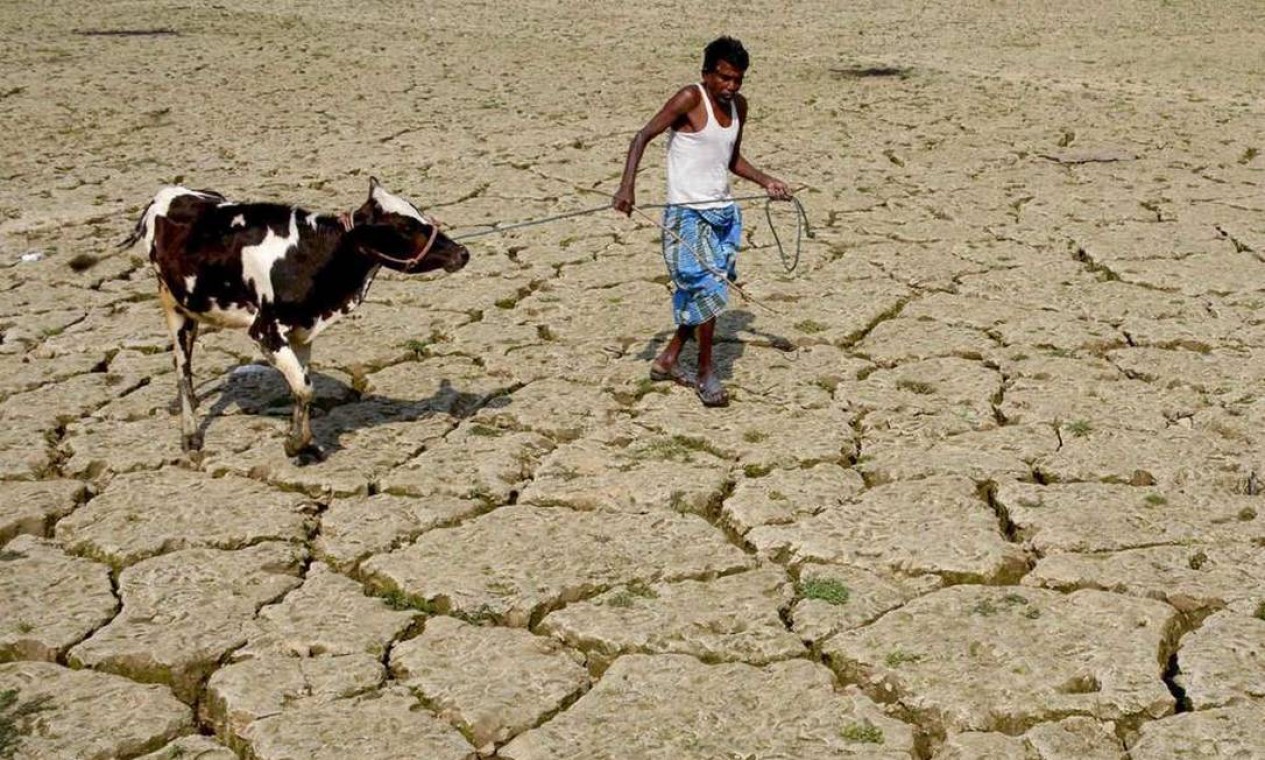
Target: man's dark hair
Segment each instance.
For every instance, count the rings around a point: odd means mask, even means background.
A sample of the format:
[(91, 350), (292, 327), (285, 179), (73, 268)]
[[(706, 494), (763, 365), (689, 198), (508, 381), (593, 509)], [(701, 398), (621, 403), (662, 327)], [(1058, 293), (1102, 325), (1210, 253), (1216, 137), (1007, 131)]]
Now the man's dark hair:
[(745, 72), (749, 65), (749, 55), (739, 40), (726, 36), (722, 36), (713, 41), (706, 46), (704, 53), (703, 73), (713, 72), (722, 59), (740, 71)]

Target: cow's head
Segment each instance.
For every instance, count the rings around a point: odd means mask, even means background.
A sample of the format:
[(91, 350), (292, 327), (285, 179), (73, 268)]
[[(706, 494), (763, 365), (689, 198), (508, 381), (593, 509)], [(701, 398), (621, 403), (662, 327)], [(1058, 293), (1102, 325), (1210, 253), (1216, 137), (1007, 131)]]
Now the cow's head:
[(412, 203), (387, 191), (375, 178), (371, 178), (368, 199), (353, 215), (353, 239), (358, 250), (389, 268), (406, 272), (424, 272), (441, 268), (451, 273), (460, 269), (470, 260), (467, 248), (453, 241), (440, 230), (435, 222), (422, 214)]

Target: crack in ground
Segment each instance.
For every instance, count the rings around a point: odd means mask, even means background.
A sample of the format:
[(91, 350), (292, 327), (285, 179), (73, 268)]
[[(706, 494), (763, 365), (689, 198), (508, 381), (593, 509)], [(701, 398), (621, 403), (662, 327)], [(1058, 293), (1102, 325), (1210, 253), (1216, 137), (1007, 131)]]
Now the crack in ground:
[(1217, 230), (1217, 235), (1226, 240), (1230, 240), (1230, 244), (1235, 248), (1235, 253), (1251, 253), (1252, 257), (1261, 262), (1265, 262), (1265, 257), (1261, 257), (1251, 245), (1244, 243), (1223, 226), (1218, 224), (1214, 224), (1212, 229)]
[(875, 329), (883, 323), (897, 318), (907, 305), (920, 297), (920, 293), (915, 294), (897, 299), (896, 303), (883, 311), (863, 327), (846, 336), (836, 343), (836, 347), (842, 350), (851, 358), (858, 358), (870, 361), (870, 359), (851, 351), (851, 349), (862, 341)]
[[(215, 664), (202, 673), (194, 692), (193, 708), (195, 717), (203, 715), (203, 707), (209, 696), (207, 692), (209, 680), (217, 673), (225, 667), (232, 664), (235, 654), (250, 645), (250, 636), (243, 636), (241, 643), (231, 647), (222, 653), (216, 660)], [(290, 595), (299, 591), (304, 587), (312, 561), (312, 553), (306, 550), (298, 566), (300, 582), (291, 588), (279, 592), (274, 598), (265, 600), (256, 606), (251, 621), (258, 620), (264, 609), (282, 604)], [(199, 729), (210, 728), (213, 734), (213, 728), (199, 718)]]
[(998, 486), (994, 480), (976, 481), (976, 489), (977, 495), (990, 509), (996, 517), (1001, 535), (1010, 543), (1019, 544), (1023, 542), (1018, 528), (1011, 518), (1008, 508), (996, 497)]
[[(726, 541), (749, 556), (755, 556), (756, 548), (744, 539), (744, 535), (732, 524), (724, 518), (724, 504), (734, 493), (737, 483), (731, 468), (731, 474), (722, 485), (719, 491), (714, 493), (700, 512), (694, 512), (725, 537)], [(730, 458), (732, 467), (738, 467), (739, 463), (736, 458)]]
[(915, 733), (915, 756), (921, 760), (933, 757), (933, 750), (941, 746), (947, 737), (947, 732), (938, 710), (934, 708), (913, 708), (906, 701), (911, 695), (902, 692), (898, 681), (876, 681), (873, 670), (859, 661), (849, 661), (822, 653), (820, 661), (833, 672), (843, 685), (854, 685), (876, 704), (887, 707), (888, 715), (910, 726)]
[[(554, 593), (552, 598), (541, 601), (529, 610), (525, 626), (516, 626), (507, 622), (506, 615), (516, 614), (514, 609), (503, 614), (492, 612), (483, 607), (468, 610), (455, 607), (446, 595), (438, 594), (429, 599), (407, 593), (397, 587), (386, 590), (407, 598), (410, 607), (428, 615), (441, 615), (455, 618), (474, 625), (492, 625), (523, 630), (540, 636), (538, 628), (545, 617), (575, 604), (589, 601), (614, 589), (635, 585), (646, 586), (657, 583), (672, 584), (688, 581), (707, 582), (749, 571), (751, 567), (744, 566), (723, 570), (708, 570), (665, 577), (660, 573), (652, 573), (649, 578), (633, 577), (605, 583), (582, 582), (578, 585), (561, 588)], [(371, 588), (379, 583), (378, 579), (361, 577), (356, 579)], [(390, 582), (380, 581), (385, 588)]]
[(990, 399), (990, 404), (995, 422), (1000, 427), (1006, 427), (1011, 423), (1010, 419), (1006, 416), (1002, 409), (1005, 402), (1005, 396), (1008, 389), (1013, 383), (1013, 379), (997, 366), (996, 370), (1001, 377), (1001, 382), (996, 390)]
[[(898, 679), (876, 680), (874, 668), (861, 661), (851, 661), (825, 655), (824, 663), (834, 671), (842, 683), (855, 685), (874, 702), (888, 707), (887, 713), (914, 728), (916, 739), (915, 754), (920, 758), (932, 758), (948, 738), (949, 728), (941, 707), (913, 707), (911, 700), (916, 694), (905, 690)], [(1082, 708), (1050, 708), (1039, 715), (1031, 715), (1020, 719), (1004, 716), (993, 716), (991, 725), (975, 727), (971, 730), (994, 732), (1017, 738), (1038, 726), (1057, 723), (1072, 717), (1084, 717), (1099, 721), (1092, 707)], [(1114, 721), (1116, 738), (1123, 748), (1127, 737), (1136, 735), (1142, 725), (1162, 719), (1150, 717), (1143, 707), (1135, 713), (1117, 716)]]
[(364, 576), (361, 571), (361, 566), (364, 562), (377, 556), (388, 554), (415, 542), (424, 535), (434, 531), (456, 528), (473, 521), (509, 504), (492, 504), (485, 501), (481, 503), (483, 507), (470, 513), (438, 522), (415, 532), (411, 531), (396, 537), (384, 550), (367, 552), (353, 559), (347, 568), (340, 570), (330, 565), (326, 558), (320, 558), (332, 569), (356, 581), (366, 588), (368, 594), (371, 579)]
[[(55, 661), (65, 667), (72, 667), (68, 660), (70, 650), (87, 641), (116, 621), (122, 613), (124, 606), (119, 583), (119, 571), (111, 567), (107, 564), (98, 562), (98, 564), (106, 564), (109, 571), (107, 575), (112, 594), (115, 600), (115, 607), (109, 619), (90, 629), (87, 633), (58, 652)], [(74, 556), (67, 552), (68, 556)]]
[(1087, 251), (1085, 247), (1074, 241), (1069, 241), (1069, 246), (1072, 251), (1071, 255), (1073, 260), (1083, 265), (1086, 271), (1092, 275), (1099, 281), (1123, 281), (1119, 274), (1106, 265), (1099, 262)]

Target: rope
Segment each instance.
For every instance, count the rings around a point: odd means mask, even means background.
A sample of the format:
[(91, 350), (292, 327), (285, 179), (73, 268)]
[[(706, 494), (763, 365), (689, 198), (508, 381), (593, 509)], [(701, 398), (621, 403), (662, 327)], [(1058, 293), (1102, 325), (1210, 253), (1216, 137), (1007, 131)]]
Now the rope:
[[(794, 271), (800, 259), (803, 237), (813, 238), (806, 211), (798, 198), (791, 197), (796, 213), (796, 244), (794, 256), (789, 258), (774, 225), (771, 211), (773, 199), (765, 195), (751, 195), (732, 198), (735, 203), (750, 200), (764, 199), (766, 219), (778, 250), (784, 269), (789, 273)], [(729, 280), (727, 274), (718, 271), (677, 234), (646, 213), (643, 209), (667, 208), (669, 204), (648, 204), (644, 206), (634, 205), (631, 209), (674, 238), (681, 245), (691, 252), (697, 261), (722, 282), (736, 290), (743, 299), (777, 315), (782, 313), (753, 297), (739, 284)], [(506, 224), (494, 223), (490, 229), (453, 236), (451, 240), (460, 241), (481, 236), (541, 225), (551, 222), (606, 211), (612, 207), (608, 204), (545, 217)], [(573, 185), (576, 189), (612, 197), (614, 195), (601, 190)]]
[[(733, 198), (733, 202), (740, 202), (761, 199), (765, 200), (765, 216), (785, 270), (790, 273), (796, 269), (799, 261), (804, 237), (814, 238), (806, 211), (798, 198), (793, 197), (789, 200), (794, 206), (796, 214), (796, 242), (793, 256), (788, 256), (772, 218), (772, 199), (765, 195), (750, 195)], [(501, 233), (609, 210), (611, 205), (603, 205), (545, 217), (506, 224), (496, 223), (489, 225), (490, 229), (462, 234), (451, 238), (455, 242), (488, 235)], [(667, 208), (668, 204), (650, 204), (639, 207), (635, 206), (633, 210)], [(640, 213), (661, 228), (663, 226), (647, 215)], [(580, 188), (605, 195), (610, 194), (594, 189)]]
[(814, 234), (809, 224), (807, 213), (799, 199), (793, 196), (789, 199), (794, 206), (797, 215), (796, 232), (796, 240), (794, 256), (788, 263), (787, 255), (772, 219), (772, 198), (766, 198), (765, 209), (766, 219), (771, 233), (778, 248), (783, 265), (787, 273), (793, 272), (797, 267), (799, 262), (803, 237), (813, 238)]
[(486, 235), (502, 233), (510, 230), (540, 225), (551, 222), (574, 217), (590, 214), (609, 209), (611, 205), (606, 205), (560, 214), (539, 219), (524, 221), (508, 224), (495, 223), (490, 225), (491, 229), (463, 234), (450, 238), (455, 241), (460, 241)]

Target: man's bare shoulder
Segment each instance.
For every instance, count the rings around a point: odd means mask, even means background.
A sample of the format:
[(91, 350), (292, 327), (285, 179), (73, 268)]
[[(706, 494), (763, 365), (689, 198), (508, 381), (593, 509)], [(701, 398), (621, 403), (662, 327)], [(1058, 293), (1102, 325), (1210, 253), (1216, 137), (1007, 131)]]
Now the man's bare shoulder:
[(685, 85), (678, 90), (672, 97), (669, 102), (675, 105), (691, 109), (697, 106), (701, 103), (701, 95), (697, 85)]

